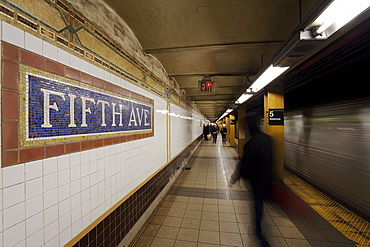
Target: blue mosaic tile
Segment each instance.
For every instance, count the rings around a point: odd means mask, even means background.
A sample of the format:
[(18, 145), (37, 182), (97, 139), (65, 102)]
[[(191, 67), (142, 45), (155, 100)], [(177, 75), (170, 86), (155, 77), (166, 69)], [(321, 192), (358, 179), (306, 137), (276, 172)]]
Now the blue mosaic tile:
[(96, 134), (116, 132), (128, 132), (144, 130), (152, 130), (152, 106), (114, 95), (76, 86), (70, 84), (33, 75), (28, 74), (28, 139), (43, 138), (49, 138)]

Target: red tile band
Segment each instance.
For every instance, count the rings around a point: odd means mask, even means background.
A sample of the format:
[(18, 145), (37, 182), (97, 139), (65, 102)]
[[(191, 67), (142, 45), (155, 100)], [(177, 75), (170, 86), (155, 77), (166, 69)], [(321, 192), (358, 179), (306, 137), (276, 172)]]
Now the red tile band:
[(28, 65), (30, 69), (34, 68), (88, 85), (94, 86), (98, 88), (149, 104), (154, 108), (154, 100), (130, 91), (100, 79), (37, 55), (21, 49), (6, 43), (2, 43), (2, 107), (2, 167), (20, 163), (66, 154), (131, 141), (155, 136), (154, 135), (154, 112), (152, 109), (152, 128), (151, 132), (143, 133), (133, 133), (108, 137), (101, 135), (97, 135), (96, 139), (77, 141), (72, 138), (70, 142), (64, 140), (63, 143), (55, 143), (48, 145), (41, 145), (26, 147), (21, 145), (21, 135), (26, 133), (20, 133), (20, 118), (25, 116), (25, 108), (20, 108), (20, 97), (25, 97), (25, 95), (20, 95), (20, 73), (21, 66)]

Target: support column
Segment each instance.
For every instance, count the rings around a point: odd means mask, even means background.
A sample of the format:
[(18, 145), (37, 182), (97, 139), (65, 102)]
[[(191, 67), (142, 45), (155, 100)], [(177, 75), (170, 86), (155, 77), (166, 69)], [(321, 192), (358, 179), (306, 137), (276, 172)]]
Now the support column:
[(245, 117), (246, 117), (246, 106), (243, 106), (243, 105), (239, 107), (238, 112), (238, 154), (240, 159), (243, 155), (243, 150), (244, 146), (247, 141), (247, 125)]
[(230, 117), (228, 116), (226, 117), (225, 118), (225, 122), (227, 130), (226, 139), (228, 141), (230, 141)]
[(264, 115), (265, 113), (264, 122), (264, 129), (265, 133), (271, 136), (273, 143), (273, 160), (274, 164), (273, 171), (275, 175), (281, 179), (283, 179), (284, 169), (284, 119), (283, 115), (284, 105), (284, 97), (283, 86), (275, 86), (268, 89), (264, 97)]
[(235, 116), (230, 114), (229, 116), (230, 122), (229, 140), (230, 146), (232, 147), (236, 146), (235, 137)]

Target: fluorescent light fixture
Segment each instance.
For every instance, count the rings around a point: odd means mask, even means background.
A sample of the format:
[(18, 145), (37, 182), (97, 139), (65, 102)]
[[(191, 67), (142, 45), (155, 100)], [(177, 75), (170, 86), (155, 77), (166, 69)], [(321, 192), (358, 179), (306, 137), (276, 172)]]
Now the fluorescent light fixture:
[(257, 79), (250, 87), (251, 88), (252, 88), (254, 92), (258, 92), (259, 90), (263, 88), (276, 78), (279, 76), (289, 68), (290, 67), (275, 67), (272, 65), (269, 66)]
[(357, 16), (370, 7), (370, 0), (333, 0), (327, 7), (306, 29), (318, 28), (314, 31), (319, 35), (325, 32), (326, 36), (328, 37), (345, 25)]
[(235, 102), (235, 104), (242, 104), (248, 99), (254, 95), (251, 93), (245, 94), (247, 93), (243, 93)]
[(231, 112), (234, 110), (232, 109), (228, 109), (216, 120), (221, 120), (222, 119), (226, 116)]

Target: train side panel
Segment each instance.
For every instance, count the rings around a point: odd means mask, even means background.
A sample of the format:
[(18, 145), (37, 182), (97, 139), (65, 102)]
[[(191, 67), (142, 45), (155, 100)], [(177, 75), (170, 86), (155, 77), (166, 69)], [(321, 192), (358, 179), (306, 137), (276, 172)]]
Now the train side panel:
[(364, 102), (352, 103), (343, 103), (330, 106), (286, 112), (285, 123), (285, 161), (286, 167), (298, 175), (304, 178), (317, 187), (338, 199), (354, 210), (370, 219), (370, 101)]

